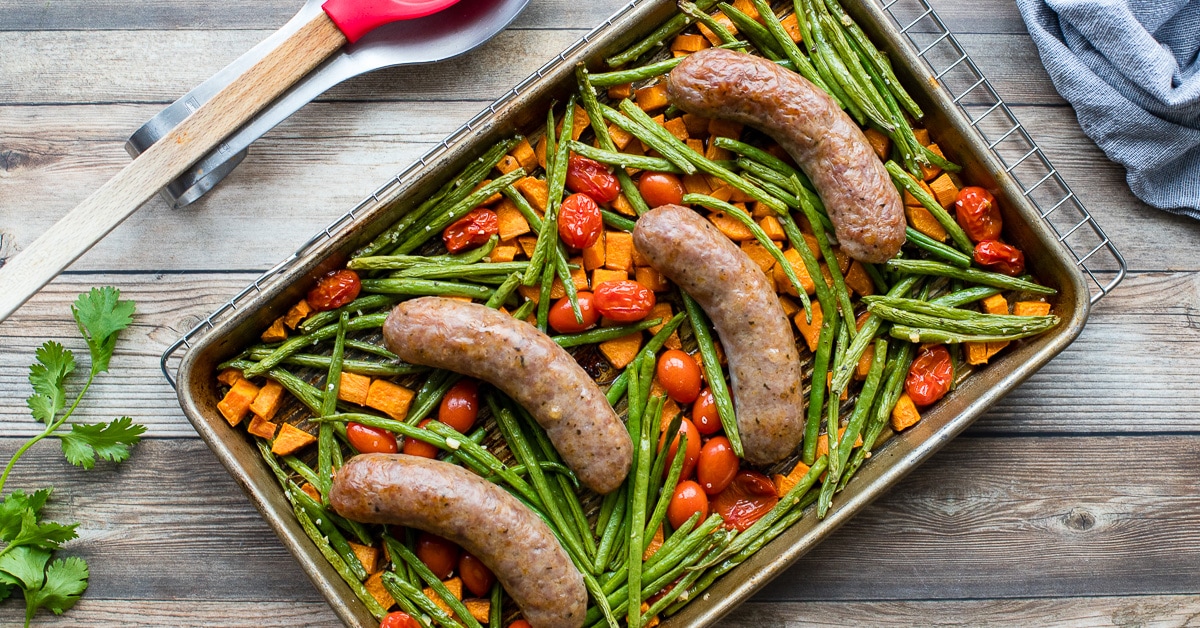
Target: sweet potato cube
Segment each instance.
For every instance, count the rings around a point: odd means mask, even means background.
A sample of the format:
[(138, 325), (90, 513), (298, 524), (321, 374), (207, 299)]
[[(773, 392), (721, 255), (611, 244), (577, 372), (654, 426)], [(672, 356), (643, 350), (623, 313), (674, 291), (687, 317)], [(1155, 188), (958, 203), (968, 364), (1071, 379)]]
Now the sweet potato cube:
[(609, 125), (608, 130), (610, 138), (618, 151), (623, 150), (628, 146), (633, 139), (633, 135), (622, 129), (614, 125)]
[[(712, 16), (716, 22), (722, 26), (731, 34), (735, 35), (739, 32), (730, 19), (722, 12), (719, 11)], [(701, 33), (714, 46), (721, 45), (723, 42), (713, 31), (703, 24), (698, 24)]]
[(710, 140), (707, 144), (703, 155), (708, 159), (714, 161), (722, 161), (731, 159), (733, 156), (730, 150), (718, 146)]
[(373, 573), (377, 570), (380, 556), (380, 550), (372, 546), (349, 541), (349, 546), (356, 557), (363, 566), (367, 573)]
[(864, 134), (875, 154), (882, 160), (887, 160), (890, 153), (890, 138), (882, 132), (872, 128), (864, 129)]
[(832, 252), (836, 260), (839, 269), (844, 275), (848, 272), (852, 259), (849, 255), (841, 250), (840, 247), (834, 246)]
[(651, 334), (657, 334), (666, 324), (674, 316), (673, 309), (670, 303), (658, 301), (651, 309), (646, 318), (649, 320), (657, 319), (661, 319), (660, 323), (648, 329)]
[[(590, 119), (584, 109), (577, 104), (574, 107), (572, 133), (570, 138), (577, 141), (585, 130), (590, 127)], [(561, 133), (561, 122), (559, 125)]]
[(505, 154), (496, 165), (496, 169), (502, 173), (507, 174), (521, 167), (517, 158), (510, 154)]
[(938, 202), (943, 208), (948, 209), (956, 202), (959, 189), (948, 174), (944, 173), (929, 183), (929, 186)]
[(749, 228), (740, 221), (725, 213), (725, 212), (718, 211), (713, 212), (708, 215), (709, 220), (727, 237), (736, 242), (753, 239), (753, 235)]
[(268, 440), (274, 437), (275, 433), (278, 428), (278, 424), (272, 422), (257, 415), (253, 415), (247, 428), (247, 432), (252, 435)]
[(290, 424), (285, 423), (282, 426), (272, 445), (271, 451), (276, 455), (290, 455), (316, 442), (317, 438), (313, 435)]
[[(462, 582), (460, 577), (454, 577), (441, 582), (456, 600), (462, 600)], [(448, 605), (431, 587), (425, 587), (423, 590), (424, 595), (445, 612), (453, 616), (453, 613)]]
[(414, 395), (413, 391), (386, 380), (377, 379), (372, 381), (369, 387), (365, 405), (383, 412), (396, 420), (403, 420), (406, 416), (410, 404)]
[(495, 208), (498, 221), (498, 236), (501, 241), (507, 241), (530, 232), (530, 225), (514, 203), (506, 198), (501, 201)]
[[(813, 294), (815, 290), (815, 284), (799, 254), (794, 248), (789, 248), (783, 252), (785, 258), (794, 272), (806, 294)], [(776, 265), (774, 269), (774, 278), (781, 291), (793, 296), (799, 297), (798, 293), (785, 272), (782, 266)]]
[(582, 258), (576, 258), (569, 259), (569, 264), (579, 267), (570, 270), (570, 276), (573, 284), (577, 292), (582, 291), (587, 291), (589, 288), (589, 284), (586, 270), (581, 266), (583, 265)]
[(819, 340), (820, 330), (823, 320), (823, 313), (817, 301), (812, 301), (812, 322), (810, 323), (805, 320), (806, 313), (802, 310), (797, 312), (793, 319), (801, 335), (804, 339), (810, 351), (815, 353)]
[(318, 490), (311, 483), (305, 482), (301, 487), (301, 491), (303, 492), (315, 501), (321, 501), (321, 496)]
[(611, 363), (614, 368), (621, 369), (628, 365), (636, 356), (641, 347), (642, 341), (642, 332), (635, 332), (622, 337), (600, 343), (599, 349), (606, 359)]
[(593, 290), (597, 288), (603, 283), (611, 281), (619, 281), (628, 279), (628, 272), (621, 270), (615, 270), (604, 268), (598, 268), (593, 271), (591, 285)]
[(470, 615), (477, 621), (486, 625), (489, 619), (490, 615), (491, 604), (490, 600), (473, 598), (462, 600)]
[(739, 139), (744, 126), (740, 123), (714, 118), (709, 120), (708, 131), (711, 137), (726, 137), (732, 139)]
[(524, 236), (517, 238), (517, 243), (524, 255), (531, 258), (535, 250), (538, 238), (535, 236)]
[(799, 43), (802, 39), (802, 34), (799, 27), (796, 15), (793, 13), (780, 20), (781, 24), (791, 40), (795, 43)]
[(630, 97), (633, 94), (632, 83), (626, 83), (608, 87), (607, 94), (611, 100), (622, 100)]
[(228, 386), (232, 386), (238, 382), (238, 381), (243, 379), (242, 372), (236, 369), (228, 368), (219, 373), (217, 377), (217, 381)]
[(692, 113), (684, 113), (681, 117), (684, 123), (690, 137), (698, 138), (707, 135), (708, 131), (709, 119)]
[(703, 155), (705, 151), (704, 148), (704, 141), (697, 138), (690, 138), (685, 141), (686, 146), (691, 150), (699, 154)]
[(617, 212), (625, 216), (633, 217), (637, 215), (635, 210), (623, 193), (622, 193), (613, 201), (612, 208)]
[(809, 466), (798, 460), (796, 465), (787, 475), (777, 474), (773, 476), (773, 482), (776, 486), (777, 494), (781, 498), (787, 494), (810, 470)]
[(286, 315), (283, 317), (285, 326), (290, 329), (295, 329), (297, 325), (308, 317), (312, 309), (305, 299), (302, 299), (291, 307)]
[(654, 533), (643, 555), (642, 560), (647, 561), (662, 547), (664, 539), (664, 534), (663, 527), (661, 523)]
[(786, 240), (786, 235), (779, 220), (773, 215), (766, 215), (761, 218), (758, 223), (770, 240), (780, 242)]
[(628, 273), (633, 271), (633, 237), (631, 233), (620, 231), (610, 231), (605, 237), (605, 268), (613, 270), (622, 270)]
[(262, 333), (260, 337), (263, 343), (269, 343), (280, 342), (288, 338), (288, 333), (284, 323), (284, 318), (281, 317), (274, 320), (267, 330)]
[[(938, 177), (942, 172), (941, 168), (932, 164), (927, 165), (921, 164), (920, 166), (923, 180), (927, 182), (931, 181)], [(928, 145), (929, 151), (939, 156), (944, 158), (944, 155), (939, 146), (935, 143)]]
[(762, 23), (763, 20), (756, 7), (750, 0), (734, 0), (731, 5), (756, 21)]
[(966, 342), (964, 344), (966, 351), (966, 360), (969, 365), (979, 365), (986, 364), (989, 358), (988, 353), (988, 342)]
[(548, 184), (546, 181), (532, 177), (524, 177), (516, 182), (514, 186), (529, 202), (537, 212), (544, 213), (548, 203)]
[(875, 351), (874, 344), (867, 346), (859, 360), (855, 368), (854, 377), (857, 380), (864, 380), (868, 376), (871, 365), (874, 358)]
[(526, 138), (522, 138), (512, 150), (509, 154), (515, 157), (520, 166), (527, 171), (532, 171), (538, 164), (537, 156), (534, 149)]
[(702, 35), (696, 34), (680, 34), (672, 41), (671, 48), (672, 51), (680, 51), (688, 53), (695, 52), (712, 46)]
[(666, 121), (663, 125), (672, 135), (681, 141), (685, 141), (689, 139), (689, 136), (685, 125), (681, 117), (677, 117)]
[(250, 406), (250, 410), (257, 416), (267, 420), (271, 420), (277, 412), (281, 402), (284, 389), (278, 382), (272, 381), (268, 381), (258, 392)]
[(892, 429), (898, 432), (908, 428), (917, 423), (921, 417), (915, 404), (906, 392), (901, 394), (892, 412), (891, 419)]
[(1050, 303), (1029, 301), (1022, 301), (1014, 303), (1013, 314), (1017, 316), (1044, 316), (1049, 315), (1051, 308)]
[(385, 610), (389, 610), (396, 603), (394, 599), (383, 585), (382, 580), (383, 571), (379, 571), (369, 576), (363, 585), (367, 591)]
[(670, 286), (665, 277), (652, 267), (647, 266), (643, 267), (636, 267), (635, 272), (635, 281), (655, 292), (662, 292), (668, 290)]
[(219, 411), (231, 426), (237, 426), (250, 410), (250, 406), (259, 392), (259, 388), (246, 379), (241, 379), (235, 382), (217, 406)]
[(922, 146), (927, 146), (931, 143), (930, 134), (928, 130), (924, 128), (913, 128), (914, 136)]
[(860, 296), (867, 296), (875, 293), (875, 289), (874, 283), (861, 262), (854, 260), (849, 269), (844, 276), (844, 280), (847, 286)]
[(340, 376), (339, 390), (338, 395), (338, 399), (359, 405), (366, 405), (367, 400), (371, 383), (371, 378), (367, 376), (343, 371)]
[(778, 295), (778, 300), (782, 309), (783, 309), (785, 316), (790, 317), (803, 308), (793, 300), (786, 296)]
[(991, 314), (1005, 315), (1009, 314), (1009, 307), (1006, 298), (1001, 294), (996, 294), (982, 300), (982, 304), (985, 312)]
[(583, 249), (582, 254), (583, 266), (586, 271), (591, 271), (604, 266), (605, 258), (606, 235), (602, 230), (599, 239), (592, 245)]
[(520, 250), (518, 246), (508, 245), (497, 245), (488, 256), (487, 261), (491, 263), (504, 263), (513, 261)]
[(660, 82), (637, 90), (635, 90), (634, 99), (637, 105), (645, 111), (655, 111), (666, 107), (669, 103), (667, 96), (666, 85)]
[(713, 178), (708, 178), (708, 183), (712, 191), (708, 194), (712, 197), (724, 201), (729, 201), (733, 198), (734, 189), (730, 186)]
[(770, 273), (776, 261), (769, 251), (755, 240), (741, 242), (741, 248), (744, 253), (765, 273)]
[[(914, 196), (906, 190), (904, 193), (904, 205), (922, 205), (922, 203)], [(918, 181), (919, 186), (928, 194), (932, 196), (933, 193), (929, 186), (923, 181)]]
[(685, 192), (689, 194), (709, 194), (711, 188), (708, 184), (706, 177), (703, 174), (698, 173), (690, 175), (683, 175), (682, 181)]
[(946, 231), (929, 210), (922, 206), (918, 205), (907, 205), (905, 211), (909, 225), (915, 230), (929, 237), (942, 242), (946, 241), (948, 235)]

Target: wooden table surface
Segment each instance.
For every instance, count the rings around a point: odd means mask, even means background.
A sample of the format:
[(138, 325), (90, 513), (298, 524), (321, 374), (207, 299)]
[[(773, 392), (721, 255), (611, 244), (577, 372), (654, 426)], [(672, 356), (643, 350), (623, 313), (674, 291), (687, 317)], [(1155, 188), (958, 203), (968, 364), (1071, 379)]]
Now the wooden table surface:
[[(935, 6), (1124, 253), (1132, 272), (1119, 289), (1100, 303), (1078, 341), (936, 456), (728, 618), (727, 625), (889, 624), (1194, 625), (1200, 612), (1200, 298), (1200, 225), (1145, 207), (1129, 193), (1122, 171), (1082, 134), (1072, 110), (1055, 92), (1011, 0), (936, 0)], [(339, 86), (259, 140), (238, 170), (203, 201), (177, 212), (155, 198), (0, 327), (0, 453), (6, 459), (37, 427), (25, 410), (27, 367), (38, 344), (53, 337), (86, 354), (69, 315), (69, 302), (87, 286), (113, 284), (138, 303), (137, 320), (77, 417), (97, 421), (128, 414), (150, 428), (129, 463), (83, 472), (66, 464), (54, 443), (41, 442), (18, 466), (8, 488), (57, 486), (50, 516), (83, 523), (68, 552), (87, 557), (92, 575), (87, 597), (60, 619), (43, 612), (40, 623), (68, 625), (330, 625), (337, 619), (185, 419), (157, 364), (164, 347), (265, 270), (626, 1), (533, 0), (514, 25), (480, 50), (441, 65), (383, 71)], [(0, 1), (0, 257), (19, 250), (129, 161), (122, 142), (140, 124), (285, 22), (297, 0), (58, 0), (39, 2)], [(24, 605), (14, 599), (0, 605), (0, 623), (18, 622)]]

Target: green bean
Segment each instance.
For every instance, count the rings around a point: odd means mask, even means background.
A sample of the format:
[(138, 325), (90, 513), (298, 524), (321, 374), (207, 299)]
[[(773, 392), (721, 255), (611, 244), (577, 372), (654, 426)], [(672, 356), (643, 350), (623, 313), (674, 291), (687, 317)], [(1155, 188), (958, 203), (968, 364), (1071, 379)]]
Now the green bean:
[(825, 0), (825, 4), (835, 19), (858, 45), (861, 51), (875, 69), (885, 77), (885, 83), (892, 94), (914, 118), (919, 119), (923, 118), (923, 113), (915, 101), (910, 97), (893, 72), (890, 64), (884, 55), (875, 46), (863, 30), (850, 18), (845, 13), (837, 0)]
[(297, 330), (302, 334), (307, 335), (336, 322), (342, 312), (350, 312), (360, 316), (363, 311), (368, 311), (390, 306), (395, 304), (396, 298), (385, 295), (371, 295), (360, 297), (341, 307), (333, 310), (324, 311), (313, 314), (307, 319), (298, 325)]
[(888, 108), (883, 97), (872, 82), (868, 73), (862, 65), (859, 56), (850, 44), (841, 27), (826, 13), (818, 16), (818, 20), (821, 24), (824, 33), (828, 34), (828, 40), (834, 50), (839, 56), (841, 61), (849, 71), (851, 78), (860, 86), (867, 103), (873, 108), (878, 118), (876, 122), (885, 132), (894, 133), (897, 128), (894, 118), (884, 113)]
[(906, 230), (907, 242), (917, 246), (931, 255), (960, 268), (970, 268), (972, 261), (971, 257), (908, 226)]
[(297, 505), (294, 509), (294, 513), (302, 528), (323, 555), (364, 604), (370, 613), (378, 619), (382, 618), (387, 612), (366, 590), (362, 583), (339, 554), (332, 547), (308, 515)]
[[(361, 543), (369, 545), (374, 542), (372, 536), (363, 524), (346, 519), (327, 509), (302, 490), (296, 483), (289, 480), (285, 492), (286, 496), (294, 503), (299, 502), (306, 510), (318, 512), (322, 518), (327, 518), (336, 526), (354, 535)], [(303, 478), (315, 487), (313, 480), (317, 475), (315, 471), (293, 456), (284, 456), (285, 462)]]
[[(562, 243), (556, 239), (554, 251), (556, 265), (555, 270), (562, 282), (577, 321), (582, 322), (582, 313), (579, 308), (577, 293), (569, 271), (572, 267), (568, 261)], [(503, 190), (503, 194), (513, 203), (530, 225), (533, 231), (540, 236), (543, 222), (524, 197), (510, 185)], [(514, 318), (521, 319), (525, 316), (514, 316)], [(504, 300), (507, 301), (509, 295), (505, 295)]]
[(347, 269), (372, 271), (379, 270), (401, 270), (419, 266), (437, 265), (450, 266), (473, 264), (483, 259), (492, 252), (498, 241), (498, 236), (494, 235), (484, 245), (464, 253), (436, 256), (406, 255), (374, 256), (354, 258), (347, 262)]
[[(871, 83), (882, 97), (883, 103), (887, 111), (891, 116), (896, 126), (895, 130), (889, 134), (909, 171), (918, 177), (922, 173), (918, 159), (922, 152), (923, 147), (916, 137), (911, 124), (887, 85), (887, 81), (871, 63), (867, 63), (865, 69)], [(862, 56), (862, 51), (860, 47), (858, 51)]]
[(679, 57), (664, 60), (631, 69), (592, 74), (589, 79), (593, 87), (607, 87), (632, 83), (666, 74), (679, 64), (686, 57)]
[(797, 176), (802, 182), (806, 180), (802, 172), (786, 163), (782, 160), (761, 149), (731, 138), (723, 137), (715, 137), (711, 141), (719, 148), (728, 150), (769, 168), (784, 177)]
[(627, 218), (609, 210), (601, 209), (601, 213), (603, 221), (607, 226), (628, 232), (632, 232), (636, 225), (636, 221)]
[(920, 328), (897, 324), (891, 328), (890, 335), (895, 338), (906, 340), (913, 343), (945, 343), (949, 344), (973, 342), (977, 343), (988, 342), (1001, 342), (1017, 340), (1044, 333), (1046, 329), (1032, 329), (1007, 333), (969, 334), (930, 328)]
[[(619, 54), (609, 57), (604, 61), (611, 67), (619, 67), (635, 59), (656, 46), (661, 45), (664, 40), (678, 33), (691, 24), (692, 20), (687, 15), (679, 14), (673, 17), (637, 43)], [(701, 10), (706, 10), (714, 4), (715, 0), (697, 0), (696, 5)]]
[(687, 293), (682, 293), (683, 300), (702, 359), (702, 364), (718, 413), (722, 426), (734, 452), (740, 457), (745, 456), (737, 425), (732, 398), (721, 366), (718, 359), (712, 335), (707, 319), (698, 304)]
[(1006, 275), (972, 269), (962, 269), (938, 262), (923, 260), (914, 260), (894, 259), (887, 262), (887, 269), (903, 273), (945, 277), (961, 280), (990, 287), (1031, 292), (1037, 294), (1053, 295), (1058, 293), (1055, 289), (1040, 285), (1023, 279), (1011, 277)]
[(521, 274), (518, 272), (513, 272), (496, 290), (492, 296), (485, 303), (486, 307), (493, 309), (497, 309), (506, 302), (509, 298), (517, 289), (521, 282)]
[[(842, 315), (849, 321), (854, 321), (854, 311), (844, 279), (827, 237), (823, 230), (816, 228), (820, 221), (815, 206), (802, 200), (801, 208), (813, 229), (818, 246), (827, 262), (827, 266), (833, 285), (833, 295), (842, 311)], [(847, 328), (851, 338), (855, 337), (856, 330), (851, 323)], [(810, 275), (815, 282), (823, 275), (819, 272), (815, 275)]]
[(430, 377), (414, 397), (410, 405), (404, 422), (410, 425), (417, 425), (430, 414), (452, 387), (462, 379), (462, 375), (448, 371), (440, 371), (441, 376), (434, 381), (432, 374)]
[[(827, 313), (823, 318), (814, 360), (802, 453), (802, 461), (811, 466), (815, 462), (822, 410), (828, 388), (823, 383), (829, 370), (832, 349), (835, 336), (840, 323), (836, 310), (831, 318)], [(830, 395), (829, 404), (836, 404), (835, 397)]]
[[(346, 311), (340, 315), (333, 351), (324, 387), (320, 415), (328, 416), (336, 412), (337, 399), (339, 390), (346, 331), (349, 315)], [(318, 439), (318, 475), (320, 482), (317, 486), (321, 493), (323, 506), (329, 507), (328, 497), (332, 480), (332, 449), (337, 446), (334, 440), (332, 425), (323, 423), (319, 426)]]
[(875, 342), (873, 359), (866, 379), (855, 403), (853, 411), (837, 448), (830, 447), (830, 456), (838, 458), (837, 467), (838, 473), (830, 472), (822, 486), (818, 503), (818, 517), (823, 517), (829, 507), (840, 478), (849, 461), (854, 444), (861, 434), (876, 397), (888, 355), (888, 341), (884, 338), (878, 338)]
[[(872, 296), (863, 298), (869, 307), (888, 307), (943, 320), (947, 323), (956, 322), (971, 323), (986, 327), (985, 333), (1005, 333), (1006, 328), (1014, 325), (1017, 329), (1028, 327), (1027, 323), (1044, 324), (1052, 321), (1057, 322), (1058, 317), (1053, 315), (1041, 316), (1024, 316), (989, 314), (917, 300), (887, 296)], [(963, 333), (980, 333), (977, 328), (957, 330)], [(946, 331), (957, 331), (948, 327)]]
[[(680, 477), (685, 456), (677, 454), (671, 462), (666, 480), (661, 487), (661, 491), (654, 509), (647, 525), (645, 534), (653, 535), (662, 524), (667, 512), (667, 508), (672, 500), (674, 492)], [(677, 452), (684, 451), (687, 443), (687, 435), (683, 434), (679, 438)], [(643, 553), (648, 549), (652, 538), (645, 538), (643, 542)], [(656, 469), (657, 473), (654, 477), (661, 477), (661, 469)], [(674, 433), (668, 428), (667, 434)], [(672, 425), (678, 425), (673, 420)], [(664, 448), (665, 452), (669, 448)]]
[(490, 596), (489, 617), (489, 628), (502, 628), (503, 614), (502, 601), (503, 603), (503, 589), (499, 582), (494, 582)]
[(744, 36), (752, 44), (767, 58), (773, 60), (780, 60), (785, 58), (785, 54), (779, 49), (769, 31), (755, 20), (735, 7), (725, 2), (720, 2), (716, 4), (738, 30), (740, 36)]
[(329, 544), (342, 559), (351, 574), (360, 582), (366, 579), (369, 575), (345, 538), (329, 518), (326, 508), (311, 498), (297, 487), (293, 483), (289, 489), (289, 497), (293, 501), (294, 507), (305, 512), (327, 540)]
[(611, 513), (603, 529), (597, 551), (593, 569), (595, 573), (602, 573), (612, 556), (614, 545), (623, 526), (628, 500), (626, 493), (626, 487), (622, 486), (619, 491), (615, 491), (605, 496), (604, 505), (612, 504)]
[[(542, 264), (557, 264), (556, 260), (547, 261), (551, 248), (557, 248), (558, 238), (558, 214), (564, 188), (568, 164), (569, 149), (575, 106), (575, 97), (573, 93), (568, 100), (562, 120), (562, 137), (555, 139), (553, 124), (553, 108), (548, 112), (547, 129), (547, 165), (548, 201), (542, 228), (539, 234), (536, 246), (524, 278), (525, 285), (533, 285)], [(543, 272), (542, 282), (552, 281)], [(541, 311), (543, 306), (539, 305), (539, 322), (542, 321)], [(575, 318), (582, 319), (581, 315), (577, 313)], [(539, 325), (544, 330), (546, 326)]]
[[(689, 161), (688, 157), (683, 151), (696, 152), (686, 148), (682, 150), (670, 142), (655, 134), (654, 130), (611, 108), (601, 105), (604, 117), (623, 130), (629, 133), (652, 149), (658, 152), (680, 171), (686, 174), (694, 174), (697, 168)], [(657, 123), (652, 123), (657, 127)]]
[(899, 344), (895, 355), (889, 362), (882, 392), (878, 397), (863, 437), (863, 446), (853, 454), (839, 483), (838, 490), (842, 490), (859, 467), (868, 457), (884, 427), (888, 424), (888, 419), (903, 389), (904, 384), (913, 356), (915, 345), (906, 342)]
[(787, 33), (769, 4), (763, 0), (751, 0), (765, 25), (768, 34), (785, 55), (796, 66), (796, 71), (825, 92), (829, 91), (827, 87), (807, 57)]
[(895, 184), (907, 191), (919, 201), (934, 217), (950, 236), (956, 247), (969, 256), (973, 255), (974, 247), (963, 230), (942, 206), (939, 202), (921, 187), (916, 180), (893, 161), (888, 161), (885, 165)]
[[(664, 345), (666, 341), (678, 328), (686, 317), (685, 313), (681, 312), (674, 315), (646, 344), (641, 350), (635, 360), (647, 355), (655, 355)], [(609, 386), (606, 396), (610, 404), (615, 406), (620, 399), (624, 395), (629, 384), (629, 379), (631, 375), (631, 370), (628, 366)]]
[(405, 279), (385, 278), (362, 280), (362, 289), (371, 293), (411, 296), (469, 297), (475, 299), (487, 299), (493, 294), (495, 290), (483, 286), (446, 281), (418, 279)]
[[(867, 317), (850, 347), (847, 351), (847, 360), (833, 375), (830, 388), (839, 393), (846, 389), (854, 369), (867, 347), (874, 339), (882, 323), (882, 319), (872, 313)], [(905, 297), (919, 281), (918, 277), (908, 276), (899, 282), (886, 294), (891, 297)]]
[(933, 165), (946, 171), (955, 173), (961, 172), (962, 167), (954, 163), (949, 161), (943, 156), (933, 151), (927, 146), (922, 145), (920, 146), (924, 159)]
[[(652, 617), (662, 613), (667, 606), (678, 600), (681, 595), (699, 578), (704, 574), (703, 570), (689, 570), (675, 584), (671, 585), (670, 592), (656, 601), (648, 609), (646, 615)], [(705, 560), (710, 556), (720, 553), (731, 537), (727, 537), (715, 546), (709, 552), (708, 556), (703, 557), (699, 560)]]
[(657, 158), (638, 155), (634, 155), (592, 147), (592, 146), (573, 140), (569, 142), (570, 150), (580, 155), (604, 164), (615, 165), (620, 167), (673, 173), (678, 174), (683, 172), (667, 159)]
[(752, 234), (755, 239), (777, 262), (799, 296), (807, 318), (811, 321), (812, 311), (812, 306), (805, 287), (797, 275), (792, 265), (780, 249), (769, 237), (766, 233), (751, 217), (738, 207), (710, 196), (699, 194), (685, 194), (682, 199), (684, 204), (690, 205), (697, 204), (714, 211), (721, 211), (741, 222)]
[(535, 302), (531, 300), (528, 300), (515, 310), (512, 315), (514, 319), (521, 320), (527, 320), (536, 306)]
[[(386, 377), (418, 373), (426, 371), (428, 367), (413, 365), (401, 362), (386, 363), (364, 360), (344, 359), (343, 364), (343, 371), (358, 374), (373, 376)], [(307, 354), (295, 354), (284, 359), (281, 363), (314, 368), (328, 368), (331, 360), (330, 356)], [(248, 357), (253, 360), (261, 360), (271, 354), (271, 349), (257, 349), (249, 352)]]
[(392, 255), (403, 255), (415, 250), (423, 244), (434, 234), (440, 234), (444, 228), (455, 222), (480, 205), (484, 200), (497, 193), (510, 184), (525, 176), (524, 168), (518, 168), (487, 183), (452, 206), (433, 216), (429, 224), (423, 226), (391, 252)]
[[(470, 440), (453, 428), (438, 421), (432, 421), (423, 428), (446, 439), (446, 446), (453, 450), (461, 449), (470, 457), (480, 462), (492, 472), (500, 476), (523, 497), (537, 509), (544, 510), (546, 506), (534, 488), (514, 473), (493, 455), (481, 446)], [(540, 467), (526, 467), (530, 469), (537, 468), (540, 473)]]
[(556, 335), (550, 338), (563, 348), (569, 348), (589, 344), (594, 344), (618, 338), (650, 328), (663, 322), (661, 318), (656, 318), (625, 325), (600, 328), (577, 333)]
[[(796, 195), (761, 177), (751, 172), (742, 172), (740, 176), (744, 180), (750, 184), (759, 188), (772, 197), (777, 199), (790, 209), (799, 209), (800, 205), (799, 199)], [(788, 189), (793, 188), (789, 183)]]
[[(385, 571), (381, 577), (383, 586), (387, 589), (394, 599), (401, 597), (418, 607), (422, 613), (426, 615), (434, 622), (443, 628), (457, 628), (462, 625), (436, 604), (417, 587), (401, 578), (393, 572)], [(393, 545), (404, 547), (398, 542)]]
[[(794, 186), (800, 185), (798, 178), (782, 174), (767, 166), (746, 157), (741, 157), (736, 160), (737, 166), (758, 178), (788, 192), (793, 198), (800, 193)], [(795, 207), (799, 207), (797, 199)]]
[(745, 43), (738, 41), (734, 35), (723, 25), (705, 11), (700, 9), (696, 4), (687, 0), (678, 0), (677, 5), (680, 11), (706, 27), (722, 41), (722, 46), (732, 46), (741, 52), (745, 52)]
[(513, 261), (515, 262), (481, 263), (461, 266), (431, 265), (413, 267), (394, 273), (391, 277), (399, 279), (452, 279), (459, 278), (469, 280), (481, 276), (504, 275), (525, 270), (530, 263), (526, 261)]
[[(336, 336), (338, 329), (338, 324), (324, 326), (306, 335), (290, 338), (279, 345), (269, 357), (265, 358), (242, 375), (248, 378), (255, 377), (276, 366), (284, 359), (297, 352), (303, 347), (313, 345)], [(358, 316), (349, 320), (346, 327), (346, 331), (358, 331), (382, 327), (389, 313), (385, 311)]]
[(1001, 289), (983, 286), (959, 290), (931, 300), (930, 303), (950, 307), (957, 307), (996, 295), (1002, 293)]
[(638, 628), (641, 624), (640, 604), (641, 600), (643, 540), (646, 517), (646, 503), (651, 463), (651, 430), (655, 422), (653, 417), (642, 416), (640, 423), (640, 434), (635, 444), (638, 450), (634, 463), (633, 487), (630, 500), (630, 539), (627, 556), (628, 566), (628, 585), (630, 593), (628, 597), (627, 624), (631, 628)]
[[(581, 63), (576, 66), (576, 76), (583, 108), (587, 114), (599, 147), (617, 153), (617, 149), (608, 130), (601, 106), (597, 99), (587, 71), (585, 65)], [(640, 216), (650, 209), (642, 197), (637, 185), (624, 169), (617, 168), (615, 172), (620, 188), (636, 215)]]

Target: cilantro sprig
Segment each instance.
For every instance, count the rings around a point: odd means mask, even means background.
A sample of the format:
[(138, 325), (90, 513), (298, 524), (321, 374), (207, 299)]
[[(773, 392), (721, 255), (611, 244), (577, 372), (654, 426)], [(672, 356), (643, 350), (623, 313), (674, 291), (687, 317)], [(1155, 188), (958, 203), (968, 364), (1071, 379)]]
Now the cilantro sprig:
[[(118, 289), (104, 286), (80, 295), (72, 307), (72, 313), (91, 355), (87, 379), (68, 405), (67, 381), (77, 368), (74, 354), (58, 342), (48, 340), (35, 353), (36, 363), (30, 367), (29, 378), (34, 393), (26, 400), (33, 418), (46, 425), (45, 429), (20, 447), (11, 458), (0, 475), (0, 495), (15, 464), (34, 444), (46, 438), (59, 438), (65, 458), (72, 464), (87, 469), (93, 468), (97, 457), (116, 463), (126, 460), (146, 429), (128, 417), (92, 424), (68, 422), (98, 374), (107, 372), (120, 332), (131, 324), (135, 307), (133, 301), (121, 300)], [(53, 552), (77, 536), (78, 523), (64, 524), (42, 520), (42, 511), (53, 489), (47, 488), (28, 494), (20, 490), (13, 491), (0, 502), (0, 540), (5, 544), (0, 550), (0, 600), (6, 599), (16, 589), (22, 590), (26, 603), (26, 626), (40, 607), (60, 614), (74, 605), (88, 585), (89, 571), (85, 561), (79, 557), (51, 560)]]

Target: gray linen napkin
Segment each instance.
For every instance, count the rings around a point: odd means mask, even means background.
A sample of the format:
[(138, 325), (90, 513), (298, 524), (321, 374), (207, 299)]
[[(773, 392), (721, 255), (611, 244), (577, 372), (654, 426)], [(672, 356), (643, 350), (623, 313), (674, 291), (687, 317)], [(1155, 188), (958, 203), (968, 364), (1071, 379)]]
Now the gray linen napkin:
[(1057, 91), (1074, 106), (1081, 127), (1112, 160), (1126, 166), (1128, 183), (1135, 194), (1154, 207), (1200, 219), (1200, 0), (1015, 0)]

